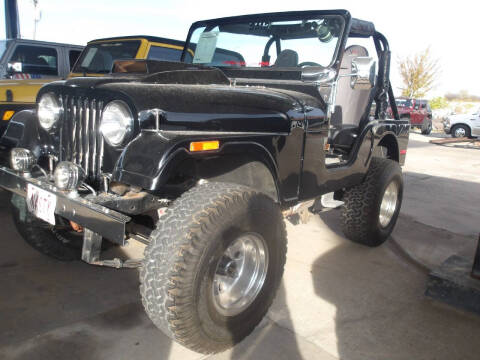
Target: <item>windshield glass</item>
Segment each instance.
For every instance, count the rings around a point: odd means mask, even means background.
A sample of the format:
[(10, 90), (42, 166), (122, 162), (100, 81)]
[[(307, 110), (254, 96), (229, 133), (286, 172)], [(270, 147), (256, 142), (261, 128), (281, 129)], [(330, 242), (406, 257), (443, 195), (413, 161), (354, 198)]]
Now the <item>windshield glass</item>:
[[(344, 22), (342, 17), (331, 15), (285, 21), (265, 21), (221, 23), (217, 25), (211, 21), (194, 29), (187, 48), (195, 49), (194, 58), (184, 62), (211, 66), (228, 67), (300, 67), (306, 65), (313, 66), (318, 65), (326, 67), (332, 64), (338, 49), (339, 38), (343, 32)], [(236, 54), (235, 59), (232, 58), (232, 54)]]
[(114, 60), (127, 59), (135, 59), (140, 43), (139, 39), (132, 41), (121, 41), (89, 44), (83, 51), (74, 67), (73, 72), (78, 73), (95, 73), (102, 74), (111, 72), (112, 65)]
[(410, 99), (397, 99), (396, 102), (397, 106), (400, 107), (411, 107), (412, 105), (412, 103)]

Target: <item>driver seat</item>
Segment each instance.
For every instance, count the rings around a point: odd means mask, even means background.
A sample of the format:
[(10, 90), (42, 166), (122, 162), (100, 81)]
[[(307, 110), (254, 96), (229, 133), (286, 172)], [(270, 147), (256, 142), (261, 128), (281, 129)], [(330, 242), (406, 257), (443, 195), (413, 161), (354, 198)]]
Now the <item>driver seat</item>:
[[(361, 90), (354, 90), (351, 86), (351, 77), (341, 77), (338, 81), (335, 109), (331, 119), (330, 142), (333, 148), (344, 154), (348, 154), (358, 135), (360, 122), (364, 114), (369, 101), (371, 89)], [(350, 74), (352, 61), (355, 58), (359, 56), (368, 56), (368, 52), (365, 47), (357, 45), (353, 45), (346, 48), (345, 53), (343, 57), (339, 74)]]

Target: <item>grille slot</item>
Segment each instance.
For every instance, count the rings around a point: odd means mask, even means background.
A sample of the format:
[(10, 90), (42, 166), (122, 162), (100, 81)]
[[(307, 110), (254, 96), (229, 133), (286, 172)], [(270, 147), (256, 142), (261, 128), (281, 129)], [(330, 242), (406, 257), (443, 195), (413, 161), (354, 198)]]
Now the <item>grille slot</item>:
[(64, 96), (62, 98), (63, 108), (62, 125), (60, 129), (60, 161), (70, 161), (82, 167), (87, 177), (87, 181), (92, 182), (99, 180), (102, 169), (104, 142), (99, 130), (100, 117), (103, 106), (103, 102), (80, 97)]

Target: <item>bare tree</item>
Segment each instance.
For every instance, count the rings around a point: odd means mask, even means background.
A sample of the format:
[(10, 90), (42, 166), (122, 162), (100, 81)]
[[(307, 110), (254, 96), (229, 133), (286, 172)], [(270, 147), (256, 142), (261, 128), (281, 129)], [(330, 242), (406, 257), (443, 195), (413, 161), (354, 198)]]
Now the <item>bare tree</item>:
[(432, 58), (430, 50), (430, 46), (423, 51), (416, 54), (411, 57), (399, 58), (399, 69), (403, 82), (404, 86), (400, 88), (402, 91), (402, 96), (413, 98), (420, 98), (425, 96), (428, 92), (434, 88), (436, 79), (440, 71), (440, 68), (437, 59)]

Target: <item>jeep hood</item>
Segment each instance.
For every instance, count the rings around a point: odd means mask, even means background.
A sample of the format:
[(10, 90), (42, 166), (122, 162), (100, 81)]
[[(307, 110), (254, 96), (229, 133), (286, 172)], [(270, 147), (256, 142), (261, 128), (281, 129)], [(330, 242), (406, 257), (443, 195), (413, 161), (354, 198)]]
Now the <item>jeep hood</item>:
[(81, 93), (86, 97), (107, 101), (113, 98), (126, 99), (140, 119), (140, 129), (152, 126), (151, 121), (142, 123), (142, 115), (154, 109), (162, 110), (162, 128), (174, 130), (233, 131), (290, 131), (290, 118), (299, 119), (299, 113), (303, 114), (304, 105), (322, 108), (323, 104), (320, 100), (304, 93), (282, 89), (274, 89), (263, 86), (234, 85), (234, 81), (227, 77), (220, 69), (197, 66), (181, 63), (157, 62), (149, 69), (164, 70), (153, 73), (140, 74), (122, 73), (100, 78), (76, 78), (65, 81), (47, 85), (42, 92), (54, 87), (58, 93), (75, 94)]

